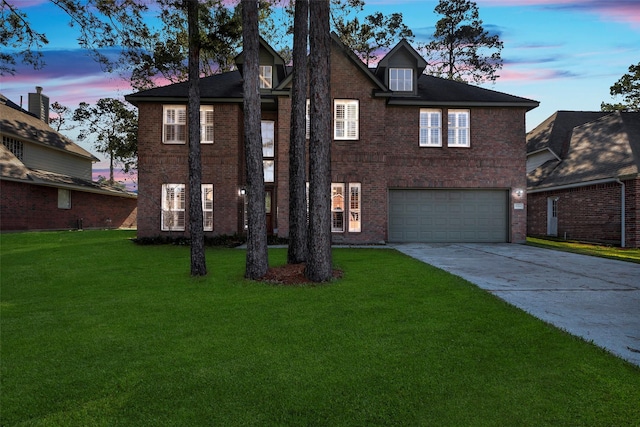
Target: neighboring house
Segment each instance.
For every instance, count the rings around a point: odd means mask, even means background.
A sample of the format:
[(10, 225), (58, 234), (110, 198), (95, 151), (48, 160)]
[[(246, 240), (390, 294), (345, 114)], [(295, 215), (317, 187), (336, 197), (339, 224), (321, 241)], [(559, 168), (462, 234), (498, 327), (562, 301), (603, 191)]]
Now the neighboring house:
[(527, 159), (528, 181), (527, 201), (528, 209), (528, 236), (549, 236), (619, 245), (625, 247), (640, 247), (640, 225), (638, 216), (640, 209), (640, 113), (558, 111), (527, 135)]
[[(331, 208), (333, 243), (428, 242), (522, 242), (526, 239), (525, 174), (525, 113), (539, 104), (535, 101), (423, 74), (427, 62), (405, 41), (401, 41), (383, 58), (375, 69), (369, 69), (333, 35), (331, 59), (331, 94), (333, 109), (331, 152), (332, 204)], [(187, 82), (142, 91), (125, 97), (139, 109), (138, 164), (139, 168), (138, 237), (188, 234), (188, 201)], [(211, 235), (245, 232), (245, 176), (243, 146), (243, 54), (237, 57), (238, 70), (200, 79), (204, 229)], [(288, 167), (291, 102), (290, 98), (291, 74), (281, 57), (262, 40), (260, 55), (260, 78), (262, 106), (262, 131), (268, 232), (283, 237), (288, 237)]]
[(0, 203), (0, 231), (136, 227), (137, 197), (134, 193), (92, 182), (92, 163), (99, 160), (66, 137), (57, 132), (48, 125), (49, 99), (41, 93), (41, 88), (37, 88), (37, 93), (29, 94), (29, 113), (0, 94)]

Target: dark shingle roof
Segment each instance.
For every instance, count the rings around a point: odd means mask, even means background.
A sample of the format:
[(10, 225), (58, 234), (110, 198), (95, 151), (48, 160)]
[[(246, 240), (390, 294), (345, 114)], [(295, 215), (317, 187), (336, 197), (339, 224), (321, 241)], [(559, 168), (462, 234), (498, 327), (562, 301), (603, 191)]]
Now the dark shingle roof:
[[(550, 161), (528, 174), (528, 184), (530, 188), (540, 189), (620, 177), (637, 176), (640, 171), (640, 113), (601, 113), (601, 118), (574, 127), (570, 132), (566, 152), (560, 161)], [(556, 116), (555, 121), (559, 120), (560, 116)]]
[(563, 157), (568, 148), (568, 144), (572, 132), (575, 127), (598, 119), (610, 113), (604, 112), (562, 111), (557, 111), (534, 129), (527, 134), (527, 153), (531, 153), (539, 151), (543, 149), (549, 149), (559, 157)]
[[(200, 79), (200, 94), (202, 102), (220, 102), (241, 101), (243, 93), (243, 80), (239, 70), (208, 76)], [(177, 83), (142, 91), (125, 96), (126, 100), (136, 106), (138, 102), (145, 101), (155, 101), (159, 102), (173, 100), (173, 101), (180, 100), (187, 102), (188, 98), (188, 81)]]
[(95, 156), (52, 128), (46, 123), (18, 106), (0, 94), (0, 128), (3, 134), (50, 147), (54, 149), (65, 151), (69, 153), (95, 161), (100, 161)]

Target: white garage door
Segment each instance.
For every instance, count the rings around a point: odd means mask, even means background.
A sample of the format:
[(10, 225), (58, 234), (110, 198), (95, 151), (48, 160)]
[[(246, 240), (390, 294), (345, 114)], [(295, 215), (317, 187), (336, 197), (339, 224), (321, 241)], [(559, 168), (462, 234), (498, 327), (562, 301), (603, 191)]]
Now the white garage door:
[(389, 242), (508, 242), (508, 192), (503, 190), (389, 190)]

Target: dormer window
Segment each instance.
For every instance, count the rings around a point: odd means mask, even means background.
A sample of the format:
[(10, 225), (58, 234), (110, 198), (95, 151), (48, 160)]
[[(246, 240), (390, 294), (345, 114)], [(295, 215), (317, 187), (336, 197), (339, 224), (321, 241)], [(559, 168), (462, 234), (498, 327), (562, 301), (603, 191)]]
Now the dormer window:
[(406, 92), (413, 91), (413, 69), (409, 68), (390, 68), (389, 73), (389, 86), (391, 91)]
[(260, 66), (259, 73), (260, 89), (271, 89), (273, 85), (273, 77), (272, 66)]

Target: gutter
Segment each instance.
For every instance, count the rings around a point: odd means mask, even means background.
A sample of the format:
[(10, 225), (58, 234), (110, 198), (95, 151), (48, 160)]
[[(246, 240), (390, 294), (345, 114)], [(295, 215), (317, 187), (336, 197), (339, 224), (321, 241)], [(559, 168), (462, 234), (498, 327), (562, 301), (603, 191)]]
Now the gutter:
[(625, 231), (626, 225), (626, 217), (625, 212), (626, 206), (625, 189), (625, 185), (618, 176), (614, 178), (608, 178), (591, 181), (570, 184), (527, 190), (527, 194), (532, 194), (545, 192), (562, 190), (610, 183), (616, 183), (621, 185), (621, 239), (620, 246), (625, 249), (626, 245), (626, 235)]

